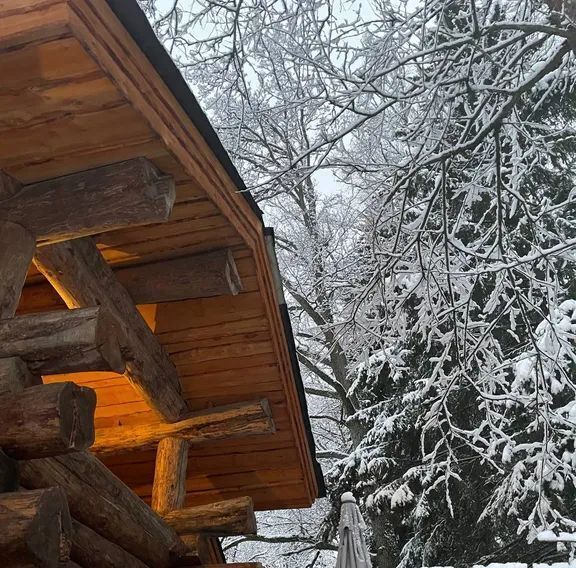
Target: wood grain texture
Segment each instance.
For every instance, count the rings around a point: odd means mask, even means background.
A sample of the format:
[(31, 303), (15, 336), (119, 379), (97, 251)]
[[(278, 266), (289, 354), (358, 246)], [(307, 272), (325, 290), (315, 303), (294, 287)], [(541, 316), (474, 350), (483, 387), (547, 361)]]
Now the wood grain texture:
[(12, 48), (23, 44), (49, 40), (56, 37), (62, 37), (69, 34), (68, 23), (68, 14), (64, 3), (51, 0), (11, 0), (6, 3), (6, 11), (2, 16), (2, 25), (0, 37), (0, 48), (8, 47)]
[(57, 568), (61, 562), (65, 562), (69, 559), (71, 531), (71, 522), (64, 492), (59, 488), (50, 488), (37, 491), (25, 491), (0, 494), (0, 556), (3, 566), (42, 566), (48, 568)]
[(93, 530), (72, 518), (72, 540), (71, 559), (84, 568), (147, 568), (146, 564), (119, 546), (106, 539)]
[(102, 307), (66, 310), (21, 316), (11, 319), (0, 320), (0, 358), (20, 357), (34, 374), (48, 374), (71, 373), (78, 371), (103, 370), (122, 372), (125, 366), (120, 346), (123, 341), (120, 337), (120, 330), (115, 321), (106, 314)]
[(266, 400), (236, 404), (195, 413), (177, 423), (150, 423), (133, 426), (122, 426), (98, 429), (95, 442), (91, 450), (96, 454), (101, 457), (124, 453), (133, 450), (146, 450), (153, 449), (161, 439), (168, 437), (177, 437), (186, 439), (192, 444), (209, 441), (270, 433), (274, 432), (274, 425), (269, 406)]
[(192, 534), (188, 535), (180, 535), (182, 540), (188, 549), (189, 554), (197, 558), (200, 564), (206, 564), (212, 562), (213, 558), (211, 552), (210, 538), (206, 535), (196, 534)]
[(59, 457), (20, 461), (20, 478), (23, 486), (32, 489), (54, 486), (62, 487), (66, 495), (71, 513), (74, 518), (133, 555), (145, 563), (156, 568), (168, 568), (176, 557), (185, 551), (185, 547), (173, 530), (125, 485), (117, 478), (95, 457), (84, 451)]
[(31, 263), (36, 244), (35, 238), (30, 231), (18, 224), (0, 219), (0, 319), (13, 317), (18, 305), (28, 269)]
[(193, 534), (200, 533), (223, 537), (228, 536), (256, 535), (257, 531), (253, 500), (249, 497), (240, 497), (201, 506), (183, 508), (163, 513), (163, 517), (168, 524), (175, 529), (178, 534)]
[(92, 389), (78, 386), (70, 382), (65, 382), (29, 387), (18, 393), (11, 393), (0, 395), (0, 446), (9, 456), (19, 459), (24, 459), (54, 456), (89, 448), (94, 440), (94, 413), (96, 405), (96, 394)]
[(30, 372), (26, 364), (18, 357), (0, 358), (0, 395), (19, 392), (24, 388), (42, 384), (42, 377), (39, 375), (35, 375)]
[(121, 326), (125, 336), (124, 352), (127, 360), (126, 364), (125, 375), (144, 400), (166, 420), (172, 422), (178, 420), (189, 411), (181, 393), (181, 388), (177, 372), (172, 362), (136, 308), (128, 292), (119, 282), (91, 239), (81, 239), (44, 247), (38, 251), (34, 261), (38, 268), (52, 284), (64, 300), (69, 308), (76, 308), (99, 305), (107, 309)]
[(161, 175), (147, 159), (135, 159), (26, 186), (10, 198), (0, 201), (0, 219), (9, 220), (23, 226), (35, 236), (39, 244), (61, 241), (135, 225), (163, 221), (169, 217), (175, 198), (174, 184), (171, 178)]
[(120, 282), (127, 290), (135, 303), (140, 304), (156, 303), (214, 296), (229, 294), (236, 295), (243, 288), (232, 256), (228, 248), (197, 255), (187, 256), (123, 268), (115, 271), (116, 276)]
[(185, 499), (189, 441), (181, 438), (168, 437), (161, 439), (157, 446), (152, 495), (152, 509), (161, 514), (182, 507)]

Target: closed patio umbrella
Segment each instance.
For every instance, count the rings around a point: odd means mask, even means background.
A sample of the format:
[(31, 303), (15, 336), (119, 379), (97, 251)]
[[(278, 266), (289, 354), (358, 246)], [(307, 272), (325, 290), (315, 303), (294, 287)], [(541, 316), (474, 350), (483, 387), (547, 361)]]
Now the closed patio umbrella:
[(340, 540), (336, 565), (336, 568), (371, 568), (371, 563), (369, 554), (364, 537), (366, 526), (352, 493), (347, 492), (342, 495), (341, 499), (342, 503), (339, 527), (339, 538)]

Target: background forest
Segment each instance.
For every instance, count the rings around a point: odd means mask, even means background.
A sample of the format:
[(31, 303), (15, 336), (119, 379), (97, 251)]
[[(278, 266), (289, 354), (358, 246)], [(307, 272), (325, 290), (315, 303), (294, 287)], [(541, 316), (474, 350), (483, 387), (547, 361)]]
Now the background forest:
[(274, 568), (333, 566), (339, 495), (349, 489), (358, 497), (369, 526), (369, 542), (375, 568), (476, 564), (511, 561), (550, 562), (569, 557), (567, 545), (539, 541), (541, 531), (576, 533), (576, 349), (576, 190), (574, 184), (576, 165), (576, 4), (568, 0), (175, 0), (140, 0), (155, 30), (193, 88), (245, 180), (274, 228), (320, 458), (330, 497), (311, 510), (260, 516), (261, 537), (226, 542), (229, 559), (263, 559)]

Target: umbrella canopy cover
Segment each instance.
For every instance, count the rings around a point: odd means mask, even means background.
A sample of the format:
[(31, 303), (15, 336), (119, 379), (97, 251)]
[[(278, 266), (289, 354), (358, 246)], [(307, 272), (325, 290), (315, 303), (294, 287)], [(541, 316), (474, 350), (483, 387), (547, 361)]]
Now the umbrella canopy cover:
[(340, 541), (336, 565), (336, 568), (371, 568), (371, 563), (369, 554), (364, 537), (364, 533), (366, 526), (352, 493), (344, 493), (341, 499), (342, 503), (339, 530), (339, 537)]

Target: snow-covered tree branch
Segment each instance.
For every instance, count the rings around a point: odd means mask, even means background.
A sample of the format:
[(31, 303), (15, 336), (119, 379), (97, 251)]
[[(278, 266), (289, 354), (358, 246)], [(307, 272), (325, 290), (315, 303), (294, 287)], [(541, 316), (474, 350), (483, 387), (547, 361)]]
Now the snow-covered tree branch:
[[(375, 566), (413, 566), (519, 560), (529, 552), (547, 561), (561, 554), (552, 543), (534, 541), (540, 531), (576, 532), (575, 489), (576, 384), (575, 185), (576, 131), (575, 4), (570, 0), (375, 0), (362, 4), (355, 0), (177, 0), (169, 3), (142, 1), (157, 31), (210, 112), (229, 151), (277, 229), (281, 263), (313, 413), (316, 437), (333, 496), (350, 489), (361, 498), (370, 523)], [(334, 506), (311, 540), (330, 544), (338, 506)]]

